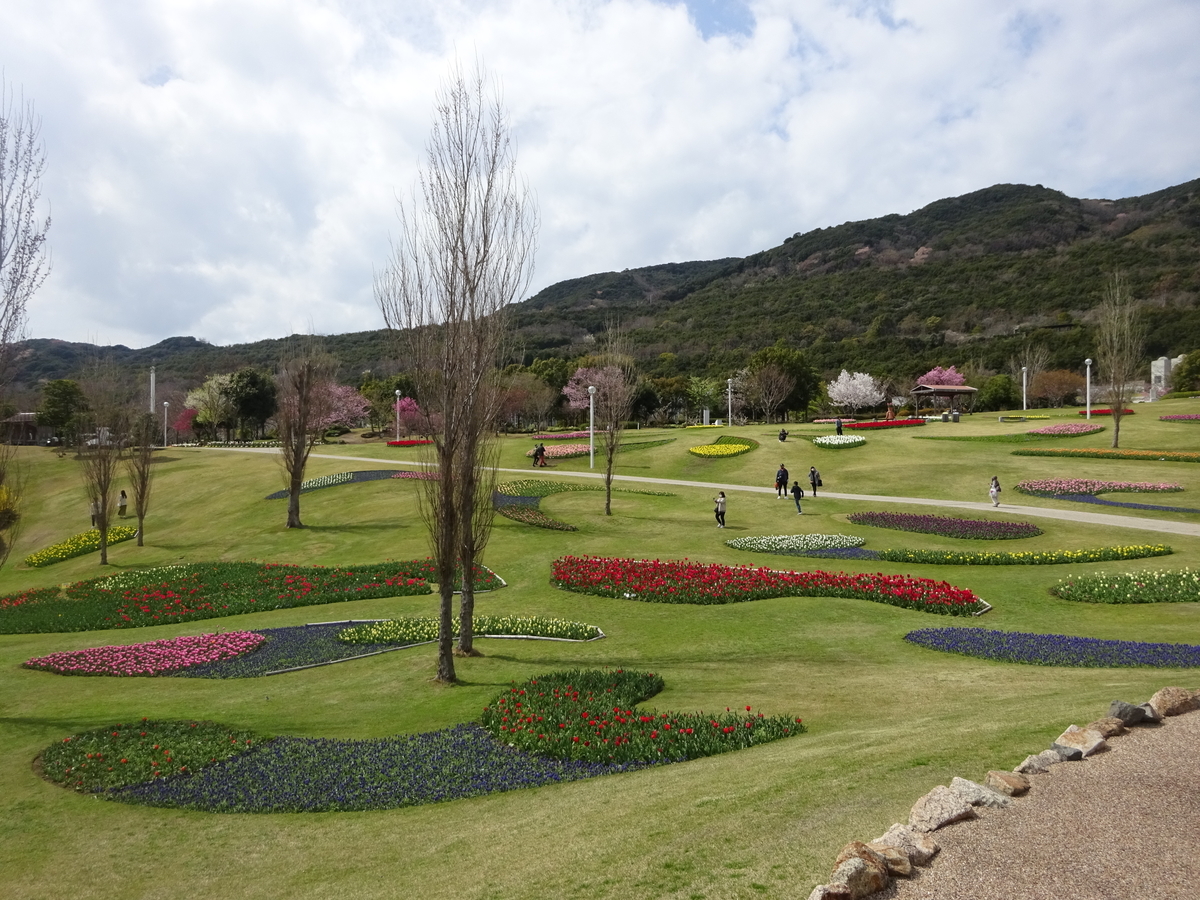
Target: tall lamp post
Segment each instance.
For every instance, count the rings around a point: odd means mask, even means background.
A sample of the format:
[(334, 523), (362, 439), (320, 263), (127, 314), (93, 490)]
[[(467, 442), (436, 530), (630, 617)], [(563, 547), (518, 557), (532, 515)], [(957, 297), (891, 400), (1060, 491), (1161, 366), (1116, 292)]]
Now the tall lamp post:
[(401, 390), (396, 388), (395, 393), (395, 417), (396, 441), (400, 441), (400, 408)]
[(169, 410), (169, 401), (163, 401), (163, 447), (167, 447)]
[(596, 391), (596, 386), (588, 385), (589, 403), (589, 468), (594, 468), (594, 399)]
[(733, 379), (729, 378), (727, 381), (727, 425), (732, 427), (732, 393)]
[(1028, 408), (1027, 403), (1027, 367), (1023, 365), (1021, 369), (1022, 377), (1022, 391), (1023, 411), (1027, 411)]
[(1091, 374), (1092, 358), (1085, 359), (1086, 373), (1086, 419), (1090, 421), (1091, 413)]

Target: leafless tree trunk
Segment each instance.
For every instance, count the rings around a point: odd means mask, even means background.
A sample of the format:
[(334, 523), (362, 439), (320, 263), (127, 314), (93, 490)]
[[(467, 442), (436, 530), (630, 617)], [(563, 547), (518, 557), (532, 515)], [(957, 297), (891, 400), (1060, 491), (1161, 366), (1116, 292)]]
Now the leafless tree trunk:
[(1034, 344), (1027, 339), (1022, 349), (1019, 357), (1010, 358), (1008, 365), (1009, 373), (1017, 385), (1022, 385), (1022, 368), (1024, 368), (1025, 386), (1027, 391), (1039, 374), (1047, 370), (1051, 359), (1050, 349), (1045, 344), (1039, 343)]
[(1106, 383), (1106, 395), (1112, 411), (1113, 428), (1112, 447), (1118, 448), (1121, 422), (1124, 410), (1132, 395), (1130, 384), (1136, 377), (1141, 366), (1144, 349), (1145, 327), (1140, 320), (1138, 305), (1133, 299), (1123, 274), (1119, 271), (1110, 275), (1100, 307), (1096, 338), (1097, 344), (1096, 355), (1099, 373)]
[(490, 477), (481, 470), (485, 434), (491, 429), (499, 399), (494, 375), (507, 325), (503, 309), (526, 290), (531, 274), (537, 226), (536, 206), (528, 189), (517, 177), (506, 116), (480, 65), (467, 77), (457, 65), (436, 97), (434, 121), (417, 190), (399, 212), (401, 227), (388, 264), (375, 278), (375, 294), (388, 328), (397, 333), (416, 386), (416, 399), (428, 417), (440, 479), (422, 482), (422, 514), (429, 528), (431, 548), (438, 577), (440, 602), (437, 680), (449, 684), (456, 680), (453, 655), (453, 595), (460, 563), (466, 599), (459, 622), (464, 636), (459, 652), (472, 653), (473, 568), (491, 517), (479, 516), (484, 503), (491, 505)]
[(130, 445), (125, 456), (125, 469), (130, 482), (137, 519), (137, 546), (144, 546), (144, 522), (149, 506), (153, 474), (151, 466), (153, 448), (158, 431), (156, 418), (148, 413), (140, 413), (134, 419), (130, 434)]
[(125, 452), (128, 425), (126, 396), (117, 374), (109, 362), (96, 363), (84, 386), (84, 392), (88, 400), (89, 427), (81, 434), (79, 451), (85, 488), (99, 535), (100, 565), (108, 565), (108, 533), (116, 505), (115, 483)]
[(321, 439), (329, 411), (327, 407), (328, 395), (326, 388), (336, 371), (336, 362), (312, 341), (300, 346), (289, 347), (278, 376), (279, 402), (276, 418), (282, 447), (281, 456), (289, 495), (286, 528), (304, 528), (300, 516), (300, 494), (308, 457), (314, 444)]
[(767, 363), (750, 372), (747, 378), (747, 395), (754, 398), (754, 405), (762, 407), (767, 423), (773, 420), (775, 412), (795, 387), (795, 379), (775, 363)]
[[(40, 124), (31, 102), (15, 102), (11, 92), (0, 79), (0, 395), (6, 387), (13, 345), (24, 336), (27, 303), (49, 274), (50, 265), (45, 253), (46, 234), (50, 226), (50, 217), (41, 218), (38, 210), (42, 175), (45, 167), (45, 151), (39, 137)], [(0, 452), (0, 566), (7, 560), (19, 518), (21, 479), (15, 465), (17, 455), (6, 446)]]
[(632, 357), (628, 354), (624, 334), (616, 321), (610, 321), (607, 326), (603, 359), (602, 377), (598, 378), (595, 407), (603, 432), (606, 468), (605, 477), (605, 516), (611, 516), (611, 498), (614, 462), (622, 440), (625, 422), (630, 416), (637, 389), (636, 370)]

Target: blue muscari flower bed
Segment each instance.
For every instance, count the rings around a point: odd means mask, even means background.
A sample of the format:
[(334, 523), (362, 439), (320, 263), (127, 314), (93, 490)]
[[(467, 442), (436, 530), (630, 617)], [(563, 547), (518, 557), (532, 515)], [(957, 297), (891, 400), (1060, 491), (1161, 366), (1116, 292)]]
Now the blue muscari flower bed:
[(820, 558), (871, 560), (878, 561), (881, 557), (879, 551), (867, 549), (860, 547), (849, 547), (804, 551), (777, 551), (782, 555), (790, 555)]
[(338, 640), (337, 634), (351, 625), (350, 621), (336, 623), (263, 629), (256, 629), (255, 633), (266, 635), (267, 641), (256, 649), (240, 657), (207, 663), (170, 673), (170, 677), (213, 678), (235, 678), (256, 677), (294, 668), (342, 661), (387, 650), (400, 649), (398, 645), (350, 644)]
[(1088, 494), (1056, 494), (1051, 496), (1056, 499), (1101, 505), (1153, 511), (1172, 512), (1200, 513), (1200, 509), (1115, 501)]
[(987, 659), (1034, 665), (1099, 668), (1120, 667), (1188, 668), (1200, 667), (1200, 646), (1195, 645), (1108, 640), (1063, 635), (1010, 632), (964, 627), (916, 629), (905, 636), (906, 641), (931, 649)]
[(608, 764), (548, 759), (512, 749), (499, 742), (478, 724), (464, 724), (440, 731), (367, 740), (278, 737), (239, 756), (189, 775), (185, 774), (111, 790), (107, 796), (122, 802), (216, 812), (305, 812), (389, 809), (458, 799), (645, 768), (649, 763)]

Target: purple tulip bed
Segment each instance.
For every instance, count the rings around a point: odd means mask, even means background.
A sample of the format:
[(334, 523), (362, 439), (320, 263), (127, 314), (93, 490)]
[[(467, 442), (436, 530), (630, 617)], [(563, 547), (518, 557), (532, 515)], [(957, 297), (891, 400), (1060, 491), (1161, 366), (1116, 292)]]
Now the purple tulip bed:
[(1182, 668), (1200, 667), (1200, 647), (1196, 645), (1109, 640), (1062, 635), (1009, 632), (967, 627), (916, 629), (905, 636), (905, 640), (929, 649), (986, 659), (1032, 665), (1097, 668), (1122, 667)]
[(851, 523), (910, 532), (925, 533), (955, 538), (983, 540), (1006, 540), (1027, 538), (1043, 534), (1041, 529), (1030, 523), (967, 519), (945, 516), (888, 512), (868, 512), (851, 513), (847, 518)]

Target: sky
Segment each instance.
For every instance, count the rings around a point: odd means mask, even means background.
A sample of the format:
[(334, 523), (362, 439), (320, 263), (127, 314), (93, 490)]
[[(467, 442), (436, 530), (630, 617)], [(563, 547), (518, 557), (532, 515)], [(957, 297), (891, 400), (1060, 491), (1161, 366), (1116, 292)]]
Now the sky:
[(52, 273), (28, 307), (28, 336), (143, 347), (178, 334), (226, 344), (304, 333), (333, 334), (384, 327), (371, 287), (398, 231), (397, 202), (413, 190), (432, 123), (434, 96), (455, 62), (480, 60), (501, 89), (521, 174), (536, 196), (541, 221), (531, 293), (566, 278), (662, 263), (745, 255), (777, 245), (794, 233), (916, 208), (998, 183), (1042, 184), (1073, 196), (1112, 199), (1150, 192), (1200, 177), (1200, 3), (1190, 0), (365, 0), (4, 0), (0, 63), (7, 89), (35, 104), (48, 161), (41, 188), (51, 219)]

